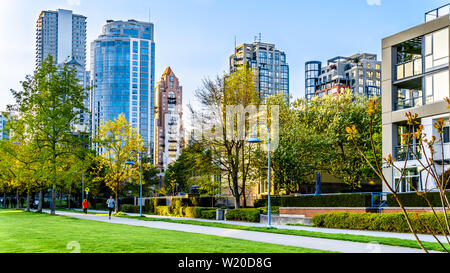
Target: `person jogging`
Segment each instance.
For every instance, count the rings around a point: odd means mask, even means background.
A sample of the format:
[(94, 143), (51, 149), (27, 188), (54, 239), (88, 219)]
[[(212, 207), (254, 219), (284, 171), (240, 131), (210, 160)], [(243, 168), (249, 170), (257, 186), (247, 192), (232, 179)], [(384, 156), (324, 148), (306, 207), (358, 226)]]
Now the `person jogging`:
[(83, 210), (85, 215), (87, 214), (87, 210), (89, 205), (87, 200), (85, 198), (82, 204)]
[(114, 208), (115, 203), (115, 199), (114, 201), (113, 196), (109, 196), (111, 197), (107, 200), (106, 204), (108, 205), (109, 215), (109, 219), (111, 219), (111, 214)]

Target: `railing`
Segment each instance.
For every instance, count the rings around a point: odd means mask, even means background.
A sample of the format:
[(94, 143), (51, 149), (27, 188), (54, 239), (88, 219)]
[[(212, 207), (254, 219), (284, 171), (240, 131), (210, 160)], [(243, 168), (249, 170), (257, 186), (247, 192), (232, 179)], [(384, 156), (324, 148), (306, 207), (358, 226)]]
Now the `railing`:
[(387, 194), (389, 193), (383, 192), (372, 192), (371, 195), (371, 207), (373, 208), (377, 208), (386, 207), (387, 205)]
[(414, 76), (422, 74), (422, 58), (420, 57), (403, 63), (397, 64), (396, 68), (397, 70), (397, 80), (400, 80)]
[(422, 97), (416, 97), (411, 99), (399, 100), (394, 106), (394, 110), (399, 110), (411, 108), (413, 107), (422, 105)]
[[(397, 161), (414, 160), (416, 159), (416, 155), (418, 159), (421, 159), (421, 151), (419, 146), (417, 145), (409, 145), (409, 152), (408, 149), (408, 145), (403, 145), (399, 146), (396, 146), (395, 149), (395, 157)], [(408, 155), (407, 153), (408, 150)]]
[(425, 22), (427, 22), (438, 18), (439, 17), (446, 15), (450, 13), (450, 4), (446, 4), (446, 5), (440, 7), (432, 10), (425, 13)]

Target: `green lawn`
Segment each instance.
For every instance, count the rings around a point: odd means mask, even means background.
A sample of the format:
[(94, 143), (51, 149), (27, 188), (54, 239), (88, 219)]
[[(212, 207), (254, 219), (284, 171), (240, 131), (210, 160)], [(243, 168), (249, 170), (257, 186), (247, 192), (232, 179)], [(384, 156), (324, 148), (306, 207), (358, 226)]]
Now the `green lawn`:
[(0, 209), (0, 253), (67, 253), (73, 250), (66, 248), (70, 242), (78, 242), (82, 253), (212, 253), (316, 253), (325, 251), (278, 245), (207, 235), (141, 227), (84, 220), (70, 217), (20, 211), (22, 210)]
[[(367, 243), (376, 242), (380, 244), (395, 246), (415, 248), (420, 249), (420, 247), (415, 240), (409, 240), (384, 237), (369, 236), (346, 234), (340, 234), (316, 232), (303, 230), (279, 229), (275, 228), (257, 227), (235, 225), (215, 222), (205, 222), (193, 220), (174, 220), (170, 219), (132, 216), (125, 215), (119, 217), (124, 217), (150, 221), (161, 221), (177, 223), (226, 228), (265, 232), (301, 236), (330, 239), (349, 241)], [(422, 241), (422, 245), (429, 250), (444, 251), (440, 244), (436, 242), (428, 242)], [(450, 245), (443, 242), (445, 247), (450, 251)]]

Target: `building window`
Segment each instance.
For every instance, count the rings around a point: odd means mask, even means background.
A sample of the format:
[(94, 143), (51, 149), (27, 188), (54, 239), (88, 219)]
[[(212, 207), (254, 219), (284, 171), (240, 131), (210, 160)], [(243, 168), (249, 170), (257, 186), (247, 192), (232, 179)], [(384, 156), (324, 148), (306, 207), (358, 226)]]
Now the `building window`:
[(420, 191), (421, 190), (420, 179), (420, 175), (417, 169), (418, 168), (409, 168), (404, 170), (404, 175), (402, 179), (400, 180), (401, 173), (397, 170), (395, 170), (394, 177), (395, 177), (394, 182), (394, 189), (398, 192), (411, 192), (416, 190)]
[(443, 143), (450, 143), (450, 127), (448, 126), (447, 126), (443, 128)]
[(448, 56), (449, 50), (449, 38), (448, 27), (443, 29), (435, 32), (425, 36), (425, 69), (428, 70), (445, 65), (448, 65), (449, 60)]
[(426, 102), (429, 103), (438, 102), (443, 100), (444, 98), (448, 97), (449, 91), (449, 71), (447, 70), (445, 71), (426, 76), (425, 78), (425, 82)]

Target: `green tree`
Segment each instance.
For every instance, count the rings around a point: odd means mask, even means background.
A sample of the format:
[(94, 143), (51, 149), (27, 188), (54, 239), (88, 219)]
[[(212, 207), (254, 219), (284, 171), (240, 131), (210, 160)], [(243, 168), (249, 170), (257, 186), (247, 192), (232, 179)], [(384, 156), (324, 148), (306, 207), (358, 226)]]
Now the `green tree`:
[(84, 105), (84, 100), (87, 95), (87, 91), (83, 87), (79, 85), (79, 81), (76, 76), (76, 70), (68, 64), (60, 65), (56, 65), (52, 57), (50, 55), (39, 67), (35, 72), (33, 76), (27, 76), (25, 81), (22, 84), (23, 90), (19, 91), (11, 90), (17, 104), (7, 107), (9, 111), (14, 111), (18, 112), (23, 120), (30, 135), (34, 146), (38, 147), (42, 156), (46, 156), (45, 161), (50, 164), (51, 168), (52, 194), (52, 202), (51, 213), (55, 214), (55, 203), (56, 199), (55, 192), (57, 184), (58, 171), (57, 168), (58, 162), (63, 156), (74, 152), (79, 146), (81, 139), (73, 134), (75, 130), (74, 125), (79, 122), (79, 115), (81, 111), (88, 111)]
[[(101, 124), (100, 129), (97, 134), (95, 140), (98, 146), (102, 151), (97, 171), (99, 173), (104, 170), (106, 175), (102, 176), (98, 176), (94, 178), (94, 182), (99, 181), (103, 181), (112, 191), (115, 195), (116, 204), (118, 203), (118, 198), (124, 187), (127, 182), (130, 181), (136, 180), (139, 174), (139, 168), (138, 164), (130, 166), (125, 166), (125, 163), (129, 158), (131, 151), (143, 151), (143, 141), (137, 132), (126, 119), (124, 115), (120, 114), (114, 121), (107, 121)], [(133, 153), (131, 160), (138, 162), (136, 153)], [(117, 213), (119, 207), (116, 205), (115, 210)]]
[[(245, 207), (245, 194), (250, 171), (251, 155), (251, 145), (247, 144), (245, 138), (237, 135), (239, 125), (236, 123), (227, 126), (227, 106), (238, 106), (244, 109), (250, 105), (259, 105), (260, 102), (259, 95), (255, 87), (253, 71), (245, 67), (222, 77), (217, 77), (215, 81), (209, 79), (205, 79), (201, 88), (195, 92), (195, 96), (201, 105), (199, 108), (190, 107), (193, 119), (193, 124), (200, 126), (207, 126), (213, 124), (217, 127), (212, 131), (220, 132), (221, 136), (215, 138), (207, 137), (202, 139), (203, 144), (207, 146), (211, 149), (214, 164), (220, 168), (224, 178), (228, 180), (228, 188), (235, 199), (235, 207), (240, 209), (242, 200)], [(248, 119), (244, 117), (246, 125), (248, 123)], [(244, 134), (248, 136), (248, 129)]]

